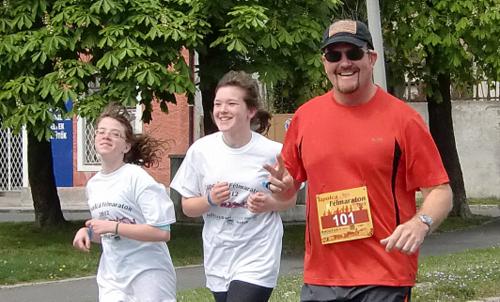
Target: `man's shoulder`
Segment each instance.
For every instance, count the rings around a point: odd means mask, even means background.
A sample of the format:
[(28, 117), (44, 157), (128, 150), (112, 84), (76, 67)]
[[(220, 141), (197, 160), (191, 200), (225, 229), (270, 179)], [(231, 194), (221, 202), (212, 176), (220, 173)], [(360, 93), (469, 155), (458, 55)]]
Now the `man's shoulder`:
[(383, 99), (383, 104), (390, 109), (396, 111), (396, 114), (403, 114), (403, 117), (407, 117), (415, 114), (419, 114), (416, 110), (403, 100), (387, 92), (380, 89), (381, 93), (377, 96), (382, 99)]
[(323, 106), (328, 100), (332, 100), (331, 90), (321, 95), (315, 97), (309, 100), (303, 104), (297, 109), (296, 114), (299, 113), (303, 114), (308, 112), (312, 112), (316, 110), (322, 110)]

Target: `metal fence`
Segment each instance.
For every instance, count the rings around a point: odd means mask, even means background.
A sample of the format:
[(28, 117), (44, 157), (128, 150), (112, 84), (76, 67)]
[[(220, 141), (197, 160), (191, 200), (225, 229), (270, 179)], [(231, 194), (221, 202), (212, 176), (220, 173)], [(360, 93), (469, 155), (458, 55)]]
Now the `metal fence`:
[(20, 191), (23, 185), (23, 139), (22, 134), (14, 135), (10, 129), (0, 129), (0, 191)]
[[(458, 101), (464, 100), (469, 101), (500, 101), (500, 82), (490, 82), (484, 81), (474, 85), (460, 88), (452, 85), (451, 90), (451, 100)], [(393, 93), (400, 98), (410, 102), (426, 102), (425, 89), (425, 85), (423, 82), (407, 81), (403, 87), (395, 87)]]

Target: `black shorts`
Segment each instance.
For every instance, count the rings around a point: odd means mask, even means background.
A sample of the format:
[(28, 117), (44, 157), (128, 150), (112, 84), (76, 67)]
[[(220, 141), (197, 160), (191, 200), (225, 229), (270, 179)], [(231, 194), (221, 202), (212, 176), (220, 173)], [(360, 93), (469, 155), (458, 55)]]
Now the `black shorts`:
[(301, 291), (301, 302), (308, 302), (318, 301), (327, 302), (346, 301), (355, 302), (411, 302), (411, 287), (372, 286), (347, 287), (327, 286), (321, 286), (304, 284)]
[(235, 281), (231, 281), (227, 292), (212, 292), (213, 295), (216, 302), (267, 302), (272, 294), (273, 288), (264, 287), (249, 283), (237, 280), (233, 280)]

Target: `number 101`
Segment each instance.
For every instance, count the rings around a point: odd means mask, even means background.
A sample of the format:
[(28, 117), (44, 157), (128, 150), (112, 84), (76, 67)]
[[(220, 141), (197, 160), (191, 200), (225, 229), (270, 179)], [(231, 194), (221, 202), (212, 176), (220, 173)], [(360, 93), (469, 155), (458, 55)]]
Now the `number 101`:
[(342, 226), (350, 224), (355, 224), (354, 214), (351, 212), (347, 214), (344, 213), (340, 214), (335, 214), (332, 218), (337, 226)]

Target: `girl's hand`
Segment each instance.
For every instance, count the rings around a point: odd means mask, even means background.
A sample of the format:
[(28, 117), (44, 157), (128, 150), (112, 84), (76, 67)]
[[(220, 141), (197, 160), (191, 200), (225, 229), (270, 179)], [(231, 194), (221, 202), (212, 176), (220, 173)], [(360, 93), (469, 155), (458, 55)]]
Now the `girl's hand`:
[(209, 192), (211, 201), (218, 206), (225, 201), (229, 199), (230, 195), (230, 191), (229, 186), (227, 182), (218, 182), (211, 188)]
[(83, 227), (79, 229), (75, 235), (73, 242), (73, 246), (76, 248), (85, 252), (89, 252), (90, 251), (91, 243), (91, 239), (89, 235), (89, 229), (87, 227)]
[(89, 228), (91, 228), (93, 232), (94, 236), (99, 236), (106, 234), (114, 234), (116, 227), (116, 226), (118, 222), (114, 221), (106, 220), (91, 219), (91, 220), (86, 221), (85, 225)]
[(260, 192), (259, 192), (252, 194), (248, 197), (247, 202), (247, 208), (250, 212), (255, 213), (260, 213), (269, 212), (275, 210), (274, 207), (274, 199), (268, 194)]

